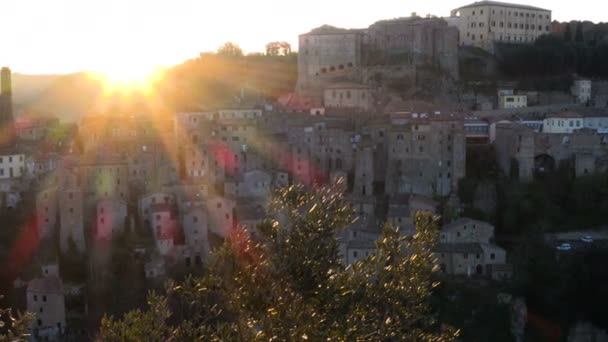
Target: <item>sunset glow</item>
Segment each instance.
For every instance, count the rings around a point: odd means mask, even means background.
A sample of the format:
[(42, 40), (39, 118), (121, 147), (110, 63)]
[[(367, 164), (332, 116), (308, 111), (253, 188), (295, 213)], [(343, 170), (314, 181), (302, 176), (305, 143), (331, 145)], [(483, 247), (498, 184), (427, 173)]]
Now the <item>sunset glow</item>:
[(105, 93), (123, 92), (136, 91), (145, 92), (149, 91), (152, 85), (161, 77), (163, 72), (162, 68), (147, 67), (134, 64), (126, 64), (122, 65), (115, 65), (100, 71), (90, 72), (92, 77), (101, 81), (104, 87)]

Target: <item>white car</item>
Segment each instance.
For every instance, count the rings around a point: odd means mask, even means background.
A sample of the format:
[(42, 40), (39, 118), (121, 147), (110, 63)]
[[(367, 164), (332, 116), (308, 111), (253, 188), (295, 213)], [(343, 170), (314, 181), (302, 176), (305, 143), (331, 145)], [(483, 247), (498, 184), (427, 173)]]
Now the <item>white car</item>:
[(568, 251), (572, 249), (572, 246), (568, 243), (563, 243), (555, 248), (558, 250), (561, 251)]
[(588, 235), (585, 235), (580, 238), (581, 241), (587, 243), (592, 243), (593, 241), (593, 240), (592, 236)]

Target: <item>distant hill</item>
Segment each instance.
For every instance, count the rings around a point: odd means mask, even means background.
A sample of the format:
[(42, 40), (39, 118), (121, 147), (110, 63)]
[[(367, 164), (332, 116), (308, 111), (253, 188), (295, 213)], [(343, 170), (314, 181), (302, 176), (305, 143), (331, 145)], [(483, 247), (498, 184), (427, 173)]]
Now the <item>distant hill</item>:
[(15, 73), (12, 74), (13, 92), (13, 99), (16, 105), (19, 105), (30, 101), (38, 96), (49, 88), (53, 82), (63, 75), (30, 75)]
[(65, 121), (74, 121), (78, 119), (85, 113), (89, 112), (94, 106), (96, 98), (100, 95), (102, 90), (101, 85), (98, 81), (92, 79), (84, 73), (75, 73), (66, 75), (41, 76), (19, 75), (13, 78), (14, 90), (14, 100), (17, 113), (25, 113), (36, 116), (45, 116), (50, 115), (55, 116)]
[(24, 113), (34, 116), (54, 116), (64, 121), (76, 121), (86, 114), (93, 112), (118, 111), (127, 112), (132, 111), (165, 112), (195, 110), (218, 107), (234, 103), (237, 97), (244, 95), (248, 98), (276, 98), (283, 94), (294, 91), (297, 75), (297, 55), (281, 56), (268, 56), (260, 55), (236, 57), (227, 57), (209, 53), (167, 69), (163, 78), (154, 85), (151, 97), (138, 94), (108, 96), (104, 93), (102, 83), (84, 73), (77, 73), (66, 75), (26, 75), (14, 74), (14, 100), (17, 113)]

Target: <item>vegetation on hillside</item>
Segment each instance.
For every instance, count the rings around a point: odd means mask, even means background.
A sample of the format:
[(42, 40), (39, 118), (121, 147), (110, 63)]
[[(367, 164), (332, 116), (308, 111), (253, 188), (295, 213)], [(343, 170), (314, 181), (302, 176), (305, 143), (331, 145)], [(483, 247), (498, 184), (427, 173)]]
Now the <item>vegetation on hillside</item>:
[[(269, 43), (267, 54), (256, 54), (244, 55), (240, 47), (236, 44), (228, 42), (220, 47), (217, 52), (206, 52), (197, 57), (166, 69), (161, 77), (155, 81), (151, 91), (144, 93), (135, 91), (126, 96), (118, 94), (107, 94), (101, 80), (85, 73), (78, 73), (56, 77), (49, 81), (46, 89), (36, 89), (36, 96), (21, 97), (22, 101), (18, 103), (17, 110), (35, 116), (55, 115), (66, 121), (76, 121), (84, 115), (91, 113), (116, 112), (132, 113), (198, 110), (239, 104), (242, 95), (249, 99), (275, 98), (293, 91), (297, 78), (297, 56), (286, 44), (279, 42)], [(20, 93), (33, 93), (25, 88), (15, 89)]]
[(171, 284), (165, 295), (150, 295), (148, 309), (131, 311), (121, 318), (107, 317), (103, 319), (98, 341), (234, 340), (241, 341), (349, 340), (452, 341), (457, 334), (455, 330), (438, 322), (430, 304), (433, 288), (437, 286), (433, 279), (434, 259), (431, 252), (437, 232), (436, 224), (430, 215), (420, 214), (416, 216), (417, 234), (413, 237), (405, 239), (393, 227), (386, 227), (377, 243), (376, 253), (347, 268), (342, 265), (336, 234), (352, 221), (352, 212), (331, 188), (316, 189), (311, 194), (301, 187), (292, 187), (278, 192), (271, 211), (280, 219), (267, 221), (258, 227), (260, 238), (254, 241), (245, 231), (237, 231), (212, 257), (204, 276), (188, 279), (179, 285)]
[(507, 75), (513, 77), (550, 76), (568, 73), (574, 73), (588, 77), (608, 77), (608, 66), (605, 62), (608, 58), (608, 32), (600, 31), (588, 34), (595, 39), (585, 39), (578, 24), (574, 38), (567, 31), (563, 35), (559, 34), (544, 35), (538, 38), (534, 44), (501, 44), (497, 51), (500, 61), (501, 70)]

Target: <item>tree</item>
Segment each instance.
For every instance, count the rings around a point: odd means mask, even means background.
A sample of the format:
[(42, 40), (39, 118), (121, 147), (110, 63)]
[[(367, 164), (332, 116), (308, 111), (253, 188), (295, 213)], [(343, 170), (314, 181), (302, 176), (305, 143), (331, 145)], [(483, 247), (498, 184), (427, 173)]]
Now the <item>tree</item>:
[[(33, 317), (31, 314), (27, 313), (23, 314), (19, 313), (14, 317), (12, 309), (0, 309), (0, 342), (23, 342), (28, 341), (29, 334), (28, 333), (28, 328)], [(3, 298), (1, 295), (0, 300)]]
[(276, 42), (271, 42), (266, 45), (266, 55), (271, 56), (287, 56), (291, 54), (291, 45), (288, 43), (284, 41), (283, 42), (275, 41)]
[(581, 22), (577, 22), (576, 27), (576, 31), (574, 40), (576, 41), (574, 42), (580, 43), (584, 42), (583, 25), (583, 23)]
[(572, 32), (570, 23), (566, 23), (566, 26), (564, 34), (564, 40), (567, 42), (571, 42), (573, 38), (572, 36)]
[(266, 45), (266, 55), (271, 56), (279, 56), (280, 46), (279, 42), (271, 42), (267, 44)]
[(222, 56), (229, 57), (241, 57), (243, 56), (243, 52), (239, 45), (231, 42), (226, 42), (218, 49), (217, 54)]
[(166, 296), (151, 296), (149, 310), (128, 312), (122, 319), (104, 318), (98, 339), (105, 341), (170, 340), (221, 340), (254, 341), (278, 340), (285, 341), (304, 340), (453, 341), (458, 332), (437, 322), (429, 302), (434, 287), (433, 272), (438, 271), (432, 251), (437, 235), (436, 221), (428, 214), (416, 214), (417, 234), (406, 239), (393, 227), (385, 227), (376, 245), (376, 253), (348, 267), (343, 266), (339, 251), (338, 233), (352, 222), (352, 212), (334, 188), (320, 188), (308, 192), (304, 187), (295, 186), (277, 192), (271, 208), (272, 217), (258, 227), (259, 237), (255, 240), (244, 230), (235, 230), (222, 248), (216, 251), (208, 263), (208, 272), (200, 278), (189, 278), (179, 286), (169, 285)]

